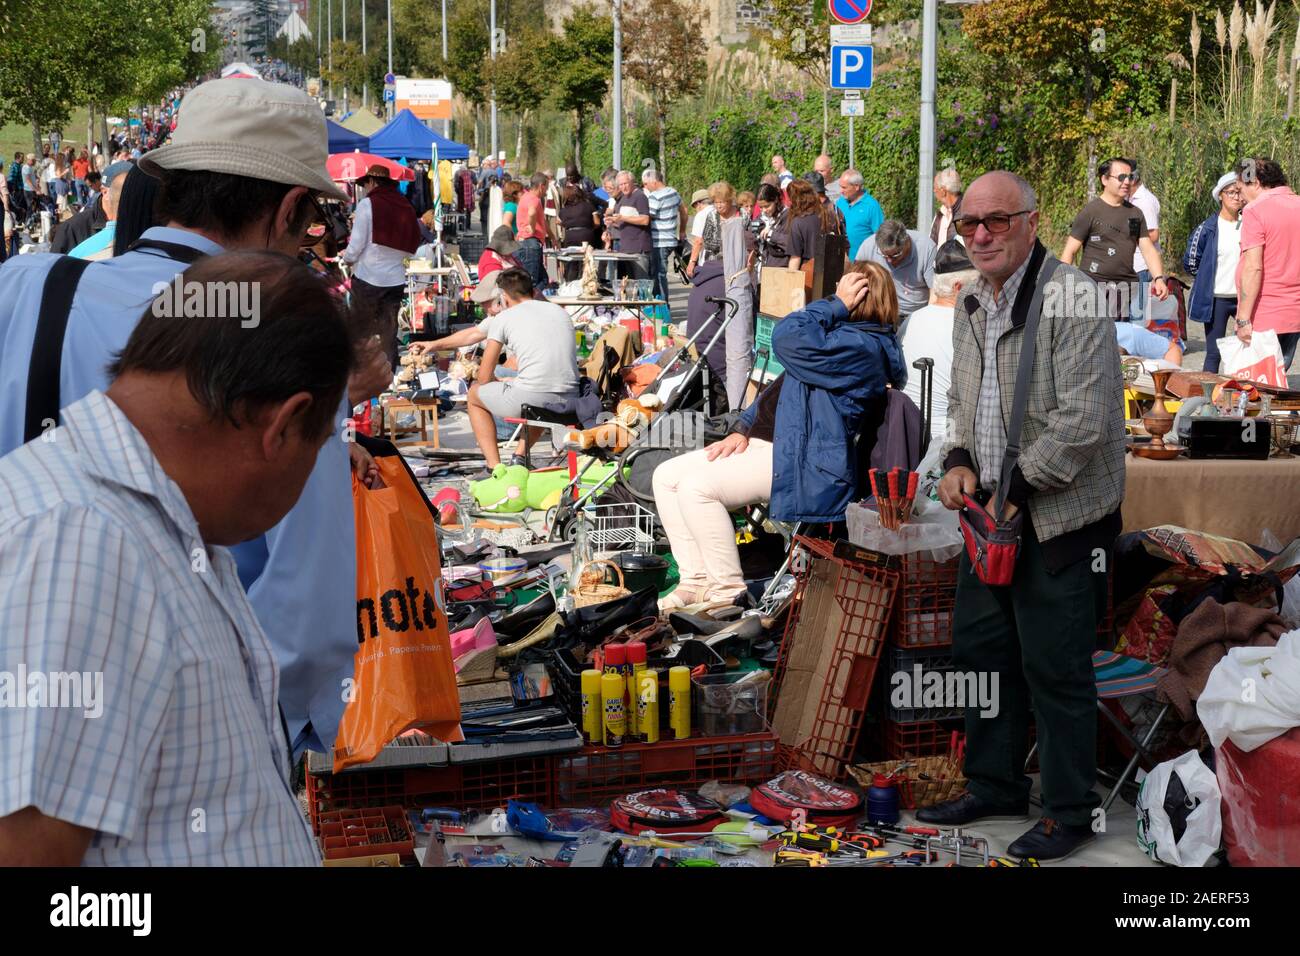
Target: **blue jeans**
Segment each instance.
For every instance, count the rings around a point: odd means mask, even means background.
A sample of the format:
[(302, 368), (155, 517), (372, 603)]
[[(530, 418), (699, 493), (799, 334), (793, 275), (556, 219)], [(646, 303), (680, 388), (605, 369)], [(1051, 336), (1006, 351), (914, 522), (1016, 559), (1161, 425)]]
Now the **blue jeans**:
[(515, 257), (521, 266), (531, 277), (535, 287), (539, 290), (544, 288), (547, 283), (547, 276), (544, 264), (541, 242), (535, 238), (528, 238), (520, 241)]
[(1145, 306), (1148, 290), (1151, 280), (1151, 274), (1149, 270), (1144, 269), (1137, 272), (1139, 282), (1136, 297), (1130, 305), (1130, 314), (1132, 321), (1138, 322), (1145, 319)]
[(650, 268), (651, 276), (654, 282), (654, 288), (655, 298), (662, 299), (665, 303), (669, 302), (667, 268), (669, 257), (675, 246), (667, 247), (653, 247), (650, 256)]
[(1203, 371), (1219, 373), (1221, 358), (1217, 340), (1226, 336), (1229, 319), (1237, 314), (1237, 299), (1232, 297), (1214, 297), (1211, 322), (1205, 323), (1206, 335), (1206, 357)]
[(1289, 371), (1294, 359), (1297, 349), (1297, 345), (1300, 344), (1300, 332), (1292, 332), (1290, 333), (1278, 333), (1279, 344), (1282, 347), (1284, 368)]

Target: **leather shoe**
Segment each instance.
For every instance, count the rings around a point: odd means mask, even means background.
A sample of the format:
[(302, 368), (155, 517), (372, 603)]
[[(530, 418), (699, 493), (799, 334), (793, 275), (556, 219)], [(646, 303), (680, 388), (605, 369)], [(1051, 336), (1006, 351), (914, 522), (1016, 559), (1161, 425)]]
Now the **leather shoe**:
[(1024, 859), (1032, 858), (1041, 861), (1059, 860), (1067, 857), (1096, 837), (1090, 825), (1073, 825), (1065, 824), (1045, 816), (1030, 830), (1008, 846), (1008, 855)]
[(917, 809), (916, 816), (918, 822), (945, 827), (960, 827), (978, 821), (988, 821), (1003, 820), (1017, 822), (1028, 819), (1028, 804), (1017, 806), (1002, 806), (985, 801), (966, 790), (956, 798), (928, 807)]

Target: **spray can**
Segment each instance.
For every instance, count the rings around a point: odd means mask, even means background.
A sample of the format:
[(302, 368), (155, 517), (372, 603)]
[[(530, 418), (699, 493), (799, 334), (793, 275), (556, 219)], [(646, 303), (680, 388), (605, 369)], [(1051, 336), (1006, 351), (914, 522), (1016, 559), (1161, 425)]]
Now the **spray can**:
[(633, 739), (642, 739), (639, 724), (639, 687), (640, 675), (646, 670), (647, 648), (643, 642), (627, 642), (626, 648), (628, 675), (628, 734)]
[(646, 743), (651, 744), (659, 742), (659, 671), (644, 669), (638, 673), (637, 722), (640, 739)]
[(606, 672), (601, 678), (601, 706), (604, 744), (608, 747), (622, 747), (627, 727), (625, 702), (626, 682), (619, 674)]
[(684, 666), (677, 666), (669, 669), (670, 712), (670, 726), (676, 739), (685, 739), (691, 737), (691, 686), (690, 669)]
[(594, 669), (587, 669), (581, 673), (581, 700), (582, 730), (589, 744), (598, 745), (603, 741), (602, 705), (601, 686), (602, 673)]

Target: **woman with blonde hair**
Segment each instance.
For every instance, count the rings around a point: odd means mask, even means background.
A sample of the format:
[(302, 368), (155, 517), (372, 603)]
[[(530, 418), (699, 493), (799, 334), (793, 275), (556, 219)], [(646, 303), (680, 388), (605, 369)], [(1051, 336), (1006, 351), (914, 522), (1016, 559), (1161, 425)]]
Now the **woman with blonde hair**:
[(746, 591), (730, 511), (766, 500), (773, 520), (820, 523), (841, 521), (858, 488), (856, 438), (871, 402), (884, 396), (886, 387), (903, 387), (907, 369), (895, 334), (899, 307), (891, 275), (877, 263), (853, 263), (837, 285), (836, 294), (782, 319), (773, 329), (772, 350), (785, 370), (741, 416), (731, 435), (707, 448), (667, 460), (654, 471), (653, 482), (656, 506), (680, 571), (680, 585), (659, 603), (666, 610), (703, 601), (741, 601)]

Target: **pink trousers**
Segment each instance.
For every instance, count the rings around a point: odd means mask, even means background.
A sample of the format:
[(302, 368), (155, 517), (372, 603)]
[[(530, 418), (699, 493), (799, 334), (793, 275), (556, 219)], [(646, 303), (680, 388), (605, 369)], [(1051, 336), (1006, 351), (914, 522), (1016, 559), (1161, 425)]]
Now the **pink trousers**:
[(733, 597), (745, 589), (735, 535), (735, 525), (728, 511), (768, 500), (772, 491), (773, 447), (769, 441), (751, 439), (744, 452), (709, 462), (704, 449), (668, 460), (656, 468), (652, 479), (656, 505), (679, 569), (681, 586), (707, 591), (711, 600)]

